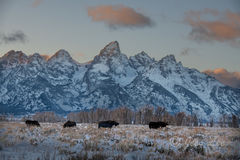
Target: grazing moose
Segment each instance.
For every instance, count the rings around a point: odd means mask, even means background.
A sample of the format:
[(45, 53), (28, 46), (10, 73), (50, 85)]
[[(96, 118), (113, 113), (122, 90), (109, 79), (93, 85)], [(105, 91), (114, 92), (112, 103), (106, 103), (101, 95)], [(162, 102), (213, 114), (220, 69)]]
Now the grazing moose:
[(100, 127), (107, 128), (112, 128), (113, 125), (117, 126), (118, 124), (119, 126), (119, 123), (114, 121), (109, 120), (107, 121), (100, 121), (98, 124), (98, 128), (102, 128)]
[(40, 127), (40, 125), (38, 121), (34, 120), (26, 120), (25, 122), (28, 127), (31, 126), (36, 126)]
[(71, 121), (67, 121), (63, 126), (63, 128), (70, 127), (75, 127), (76, 126), (76, 122)]
[(158, 129), (159, 127), (163, 128), (161, 127), (165, 127), (169, 124), (168, 123), (159, 121), (160, 122), (150, 122), (149, 124), (149, 128), (152, 129)]

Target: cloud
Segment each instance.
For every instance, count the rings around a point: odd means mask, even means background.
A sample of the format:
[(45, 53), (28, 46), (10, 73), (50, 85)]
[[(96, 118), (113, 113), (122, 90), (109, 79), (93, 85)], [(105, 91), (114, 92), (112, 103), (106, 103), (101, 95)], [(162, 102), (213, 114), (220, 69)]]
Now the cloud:
[(212, 42), (216, 41), (221, 42), (226, 42), (236, 47), (240, 47), (240, 14), (229, 11), (226, 11), (220, 12), (216, 10), (210, 9), (205, 9), (201, 11), (189, 11), (185, 13), (185, 15), (184, 22), (191, 26), (192, 28), (191, 32), (189, 34), (189, 38), (198, 42)]
[(234, 88), (240, 88), (240, 72), (228, 72), (226, 69), (222, 68), (217, 68), (219, 69), (211, 70), (207, 70), (203, 72), (209, 75), (214, 77), (221, 82), (226, 85), (228, 85)]
[(44, 1), (42, 0), (34, 0), (33, 4), (32, 2), (32, 7), (36, 8), (37, 7)]
[(150, 18), (136, 11), (132, 8), (122, 5), (114, 5), (116, 6), (108, 5), (100, 5), (102, 6), (90, 7), (88, 9), (88, 16), (90, 16), (94, 22), (103, 22), (109, 26), (110, 28), (115, 29), (122, 27), (131, 28), (135, 28), (148, 27), (153, 26), (154, 23), (153, 22)]
[(187, 56), (194, 52), (195, 52), (197, 51), (193, 48), (183, 48), (180, 54), (182, 56)]
[(21, 31), (18, 31), (8, 34), (7, 35), (2, 33), (2, 35), (0, 32), (0, 43), (5, 43), (5, 44), (17, 42), (25, 43), (27, 39), (27, 36)]

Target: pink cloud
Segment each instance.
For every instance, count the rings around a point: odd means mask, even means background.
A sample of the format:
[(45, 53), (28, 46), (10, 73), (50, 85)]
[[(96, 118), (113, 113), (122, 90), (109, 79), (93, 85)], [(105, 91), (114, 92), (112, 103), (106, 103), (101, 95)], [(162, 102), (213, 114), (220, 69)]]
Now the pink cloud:
[(126, 27), (130, 28), (139, 27), (143, 27), (152, 26), (153, 24), (152, 20), (148, 17), (136, 11), (132, 8), (122, 5), (114, 5), (116, 6), (108, 5), (100, 5), (102, 6), (90, 7), (88, 9), (88, 16), (90, 16), (94, 22), (103, 22), (109, 26), (111, 28), (115, 29), (121, 27)]
[(209, 75), (214, 77), (222, 83), (226, 85), (228, 85), (234, 88), (240, 88), (240, 72), (228, 72), (226, 69), (222, 68), (217, 68), (219, 69), (211, 70), (207, 70), (203, 72)]
[(240, 14), (229, 11), (220, 12), (216, 10), (210, 9), (206, 9), (202, 11), (190, 11), (185, 13), (185, 17), (184, 21), (192, 27), (192, 29), (189, 35), (190, 38), (199, 42), (206, 41), (210, 41), (227, 42), (235, 46), (240, 46)]
[(32, 4), (33, 7), (35, 8), (39, 6), (43, 1), (44, 0), (34, 0), (34, 2)]

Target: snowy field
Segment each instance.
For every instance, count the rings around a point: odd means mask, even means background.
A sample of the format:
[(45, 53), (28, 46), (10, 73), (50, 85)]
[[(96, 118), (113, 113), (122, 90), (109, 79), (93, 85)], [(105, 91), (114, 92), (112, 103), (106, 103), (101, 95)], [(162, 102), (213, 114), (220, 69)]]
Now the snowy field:
[(73, 128), (62, 128), (63, 123), (41, 123), (41, 127), (28, 127), (22, 122), (0, 122), (0, 159), (3, 160), (13, 159), (22, 160), (31, 159), (35, 160), (56, 159), (73, 159), (85, 159), (100, 160), (104, 159), (113, 160), (120, 160), (124, 159), (131, 160), (143, 160), (166, 159), (240, 159), (240, 129), (228, 128), (192, 127), (185, 127), (169, 126), (165, 128), (154, 130), (150, 130), (147, 125), (120, 125), (111, 129), (97, 128), (97, 124), (77, 124), (77, 127)]

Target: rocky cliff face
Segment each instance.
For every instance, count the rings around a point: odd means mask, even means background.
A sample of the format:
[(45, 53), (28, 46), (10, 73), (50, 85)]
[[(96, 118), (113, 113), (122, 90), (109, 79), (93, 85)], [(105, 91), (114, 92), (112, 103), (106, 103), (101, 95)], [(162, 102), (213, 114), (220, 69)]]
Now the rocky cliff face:
[(196, 113), (201, 119), (218, 118), (222, 114), (235, 114), (240, 116), (240, 89), (235, 89), (224, 85), (215, 79), (197, 70), (184, 67), (181, 62), (177, 62), (173, 55), (169, 55), (158, 61), (150, 57), (144, 52), (128, 58), (125, 54), (121, 53), (118, 42), (114, 41), (109, 44), (88, 64), (80, 64), (73, 59), (68, 52), (64, 50), (60, 50), (47, 60), (42, 56), (37, 53), (27, 57), (23, 52), (10, 51), (0, 58), (0, 113), (26, 114), (38, 111), (54, 111), (58, 113), (64, 113), (95, 108), (115, 108), (121, 106), (127, 106), (132, 109), (137, 109), (145, 105), (165, 107), (169, 112), (174, 113), (182, 111), (188, 114)]

